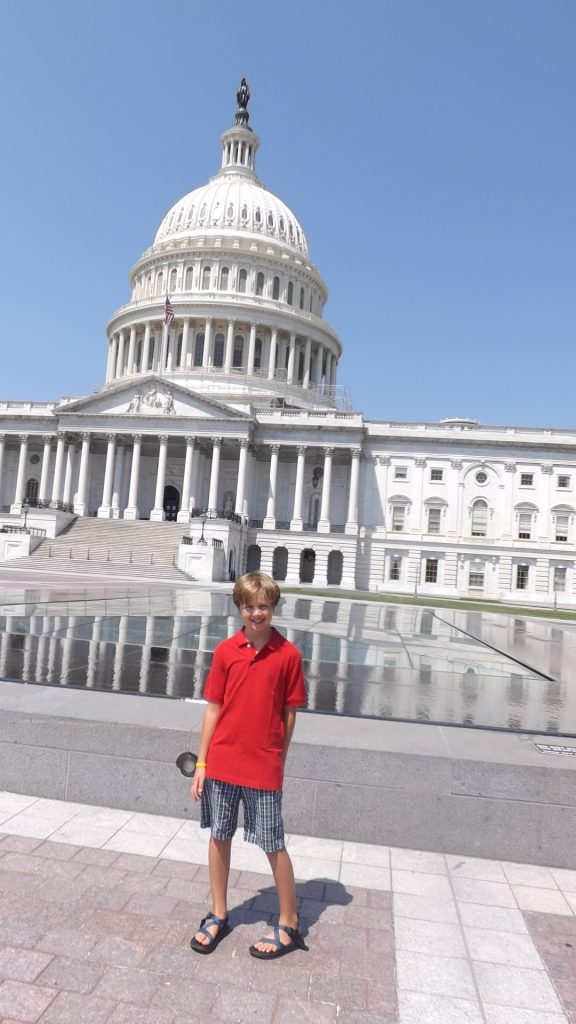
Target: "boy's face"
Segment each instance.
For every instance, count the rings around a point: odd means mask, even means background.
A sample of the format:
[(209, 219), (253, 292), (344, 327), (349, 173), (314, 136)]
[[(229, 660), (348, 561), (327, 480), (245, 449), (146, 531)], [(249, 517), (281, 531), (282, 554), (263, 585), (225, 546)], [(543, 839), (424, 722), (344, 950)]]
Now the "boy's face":
[(246, 638), (251, 641), (255, 641), (263, 638), (267, 639), (271, 626), (271, 622), (274, 610), (273, 606), (262, 592), (258, 592), (244, 604), (240, 606), (239, 610), (243, 622)]

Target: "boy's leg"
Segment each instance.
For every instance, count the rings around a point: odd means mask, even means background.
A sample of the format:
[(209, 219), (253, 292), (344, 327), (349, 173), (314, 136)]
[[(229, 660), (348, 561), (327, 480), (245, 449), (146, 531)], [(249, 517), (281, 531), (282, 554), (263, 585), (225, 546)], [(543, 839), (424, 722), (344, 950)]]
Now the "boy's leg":
[[(292, 862), (286, 849), (282, 849), (272, 852), (267, 852), (267, 856), (271, 866), (279, 900), (279, 923), (289, 927), (297, 929), (298, 921), (296, 892)], [(272, 952), (276, 951), (276, 946), (269, 944), (264, 939), (254, 944), (255, 948), (262, 952)], [(292, 941), (289, 935), (281, 931), (279, 940), (284, 944), (288, 944)], [(269, 937), (275, 937), (272, 930)]]
[[(227, 917), (227, 893), (231, 854), (231, 839), (219, 840), (211, 837), (209, 844), (209, 871), (213, 913), (222, 920)], [(208, 945), (210, 941), (206, 935), (196, 932), (195, 939), (203, 945)], [(218, 924), (206, 924), (207, 929), (214, 937), (218, 931)]]

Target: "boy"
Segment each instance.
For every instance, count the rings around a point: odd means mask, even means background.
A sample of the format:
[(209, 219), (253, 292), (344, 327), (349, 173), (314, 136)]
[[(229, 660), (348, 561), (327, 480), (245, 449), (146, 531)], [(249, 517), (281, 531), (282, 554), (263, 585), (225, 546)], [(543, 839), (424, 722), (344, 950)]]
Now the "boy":
[(197, 953), (210, 954), (228, 933), (227, 894), (232, 838), (236, 829), (239, 804), (244, 803), (244, 840), (256, 843), (268, 854), (279, 899), (279, 922), (271, 933), (250, 947), (250, 955), (263, 959), (275, 959), (298, 948), (307, 949), (299, 930), (292, 862), (285, 848), (282, 815), (282, 784), (284, 763), (295, 725), (296, 711), (306, 700), (300, 653), (270, 623), (281, 594), (276, 582), (262, 572), (252, 572), (241, 577), (234, 586), (233, 600), (240, 613), (244, 627), (217, 646), (203, 696), (208, 702), (203, 722), (197, 764), (191, 788), (193, 800), (201, 800), (201, 828), (210, 827), (209, 867), (212, 907), (189, 944)]

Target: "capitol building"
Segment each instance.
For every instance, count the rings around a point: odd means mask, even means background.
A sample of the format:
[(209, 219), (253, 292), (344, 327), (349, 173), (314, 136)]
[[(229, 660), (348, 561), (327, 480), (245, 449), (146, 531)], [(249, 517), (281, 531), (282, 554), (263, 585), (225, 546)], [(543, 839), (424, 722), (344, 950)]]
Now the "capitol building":
[[(218, 541), (218, 579), (230, 579), (257, 567), (286, 583), (396, 594), (494, 599), (518, 603), (576, 606), (576, 431), (483, 425), (467, 418), (420, 423), (368, 420), (353, 408), (338, 375), (343, 343), (323, 315), (328, 289), (310, 257), (304, 228), (286, 204), (263, 186), (255, 172), (259, 139), (249, 122), (247, 85), (242, 81), (233, 125), (221, 135), (221, 165), (212, 178), (177, 201), (163, 218), (151, 244), (130, 271), (130, 299), (112, 315), (107, 330), (104, 384), (89, 396), (50, 402), (0, 401), (0, 507), (7, 536), (14, 540), (24, 510), (34, 511), (34, 525), (59, 515), (71, 534), (80, 519), (171, 522), (176, 551), (186, 538), (179, 566), (194, 578), (194, 557), (206, 535)], [(0, 558), (16, 557), (16, 547), (4, 544)]]

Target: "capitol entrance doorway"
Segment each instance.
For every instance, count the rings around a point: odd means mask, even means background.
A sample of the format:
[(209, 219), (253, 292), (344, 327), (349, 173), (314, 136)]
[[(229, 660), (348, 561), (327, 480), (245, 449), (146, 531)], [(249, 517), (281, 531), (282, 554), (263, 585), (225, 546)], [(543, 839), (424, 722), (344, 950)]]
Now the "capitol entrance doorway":
[(176, 521), (178, 513), (180, 509), (180, 495), (178, 489), (172, 485), (167, 485), (164, 490), (163, 507), (166, 521)]
[(314, 578), (315, 570), (315, 559), (316, 557), (314, 549), (305, 549), (301, 552), (300, 561), (300, 583), (312, 583)]

